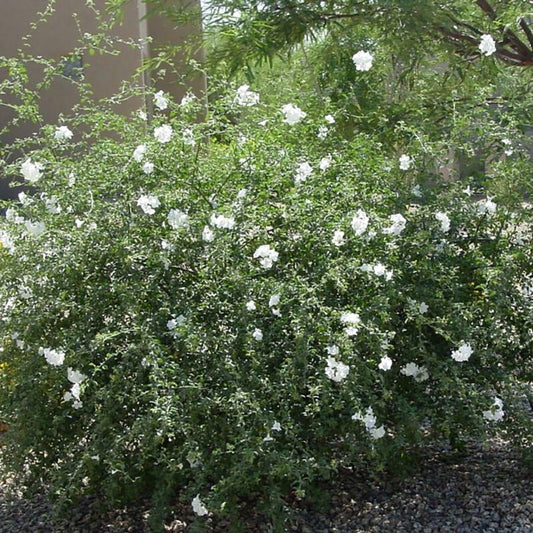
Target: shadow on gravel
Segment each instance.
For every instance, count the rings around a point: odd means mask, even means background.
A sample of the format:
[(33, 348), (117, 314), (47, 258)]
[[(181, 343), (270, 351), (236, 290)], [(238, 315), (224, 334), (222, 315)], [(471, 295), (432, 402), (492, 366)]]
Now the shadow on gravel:
[[(359, 478), (348, 471), (341, 472), (333, 485), (328, 486), (331, 496), (327, 509), (320, 511), (303, 501), (291, 505), (292, 515), (286, 531), (300, 533), (382, 533), (386, 532), (461, 533), (533, 533), (533, 472), (522, 464), (519, 457), (505, 444), (494, 442), (487, 451), (473, 445), (460, 457), (449, 451), (437, 452), (410, 477), (402, 481), (370, 481)], [(96, 498), (86, 498), (66, 517), (53, 521), (52, 508), (43, 495), (27, 500), (8, 495), (6, 487), (0, 484), (0, 533), (148, 533), (149, 506), (145, 504), (133, 508), (102, 512)], [(165, 525), (166, 531), (184, 532), (192, 530), (189, 525), (193, 518), (190, 506), (178, 505)], [(271, 530), (261, 517), (248, 513), (242, 524), (242, 531), (265, 533)], [(207, 517), (205, 531), (215, 533), (229, 531), (228, 523)]]

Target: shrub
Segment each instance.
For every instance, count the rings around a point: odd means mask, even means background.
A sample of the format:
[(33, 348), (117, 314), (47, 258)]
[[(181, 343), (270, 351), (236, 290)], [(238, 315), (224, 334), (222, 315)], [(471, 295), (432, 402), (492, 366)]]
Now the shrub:
[[(341, 465), (381, 469), (393, 466), (414, 447), (446, 438), (458, 445), (465, 439), (509, 431), (517, 441), (531, 442), (531, 417), (515, 392), (517, 384), (532, 381), (532, 211), (523, 202), (523, 187), (491, 190), (476, 183), (441, 183), (434, 171), (441, 153), (428, 142), (390, 149), (364, 133), (347, 140), (335, 132), (335, 109), (305, 108), (305, 102), (283, 101), (268, 107), (241, 89), (237, 103), (232, 93), (213, 106), (205, 123), (194, 123), (196, 102), (173, 104), (150, 123), (137, 116), (127, 120), (92, 114), (93, 142), (82, 141), (83, 119), (65, 123), (73, 137), (50, 126), (43, 130), (39, 145), (3, 172), (25, 174), (33, 188), (8, 207), (1, 231), (0, 286), (3, 349), (0, 353), (1, 415), (9, 427), (2, 450), (12, 471), (23, 472), (28, 482), (50, 484), (52, 493), (68, 499), (98, 491), (113, 501), (151, 494), (158, 505), (165, 505), (177, 492), (199, 513), (236, 513), (242, 497), (251, 494), (275, 513), (291, 489), (302, 498), (317, 479), (329, 478)], [(510, 177), (531, 170), (531, 161), (517, 147), (512, 157), (498, 157), (491, 168), (494, 183), (511, 183)], [(112, 137), (102, 134), (108, 123), (117, 127)], [(305, 117), (296, 108), (281, 110), (283, 103), (302, 107)]]

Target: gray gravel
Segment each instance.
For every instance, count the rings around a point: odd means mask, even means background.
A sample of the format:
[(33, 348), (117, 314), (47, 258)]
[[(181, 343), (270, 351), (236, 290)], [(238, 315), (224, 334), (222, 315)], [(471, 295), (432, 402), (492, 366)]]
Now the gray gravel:
[[(462, 457), (443, 450), (433, 453), (414, 475), (403, 481), (371, 481), (360, 479), (350, 472), (343, 472), (335, 481), (331, 502), (326, 511), (314, 509), (303, 501), (292, 504), (292, 516), (285, 531), (304, 533), (363, 533), (372, 532), (473, 533), (533, 533), (533, 471), (525, 467), (509, 445), (494, 441), (487, 451), (473, 444)], [(72, 516), (54, 521), (51, 514), (51, 507), (44, 496), (26, 500), (17, 497), (5, 482), (0, 484), (0, 533), (59, 533), (148, 532), (147, 520), (150, 510), (148, 504), (139, 504), (135, 509), (119, 509), (102, 513), (95, 498), (87, 498), (73, 511)], [(188, 531), (193, 518), (190, 507), (178, 505), (166, 525), (167, 531)], [(243, 531), (267, 533), (272, 530), (260, 517), (248, 512), (243, 524)], [(205, 523), (207, 532), (222, 532), (230, 530), (225, 522), (208, 518)]]

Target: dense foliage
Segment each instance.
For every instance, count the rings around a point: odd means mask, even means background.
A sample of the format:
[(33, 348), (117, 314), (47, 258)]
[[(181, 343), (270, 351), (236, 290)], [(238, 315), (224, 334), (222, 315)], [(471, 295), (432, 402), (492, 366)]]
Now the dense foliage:
[[(341, 52), (327, 38), (309, 51), (321, 58), (327, 48), (342, 62), (342, 69), (322, 70), (328, 94), (306, 87), (308, 72), (292, 81), (280, 65), (277, 78), (263, 73), (256, 78), (266, 92), (228, 82), (211, 85), (214, 94), (205, 121), (195, 121), (204, 104), (191, 95), (178, 104), (159, 92), (153, 95), (156, 115), (118, 116), (109, 109), (63, 118), (60, 124), (43, 126), (36, 138), (16, 143), (23, 156), (1, 168), (4, 176), (15, 175), (29, 186), (16, 202), (5, 202), (6, 214), (0, 225), (0, 339), (0, 421), (9, 425), (1, 446), (5, 464), (35, 487), (44, 482), (57, 497), (69, 500), (88, 493), (104, 494), (112, 501), (149, 495), (161, 509), (177, 495), (191, 504), (200, 525), (206, 513), (238, 515), (239, 506), (249, 494), (282, 524), (284, 499), (291, 491), (299, 499), (316, 491), (316, 481), (332, 476), (339, 468), (402, 469), (419, 447), (445, 439), (458, 447), (467, 439), (509, 434), (524, 449), (532, 445), (532, 417), (525, 390), (533, 380), (533, 212), (528, 202), (532, 186), (525, 96), (507, 106), (496, 90), (508, 91), (512, 79), (527, 80), (495, 66), (490, 56), (468, 68), (477, 77), (464, 90), (466, 104), (455, 93), (448, 103), (433, 69), (417, 75), (405, 102), (382, 96), (402, 85), (388, 59), (392, 51), (383, 43), (366, 50), (356, 38)], [(430, 96), (443, 114), (442, 124), (433, 120)], [(464, 160), (483, 161), (470, 172)], [(12, 60), (14, 76), (24, 67)], [(462, 114), (445, 112), (461, 104)], [(391, 111), (404, 106), (394, 120)]]

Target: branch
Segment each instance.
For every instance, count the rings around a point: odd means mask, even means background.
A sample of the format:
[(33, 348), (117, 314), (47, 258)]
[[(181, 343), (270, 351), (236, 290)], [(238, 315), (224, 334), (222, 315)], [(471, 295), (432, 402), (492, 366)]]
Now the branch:
[(528, 24), (524, 19), (525, 18), (521, 18), (520, 21), (520, 26), (526, 35), (531, 46), (533, 49), (533, 33)]

